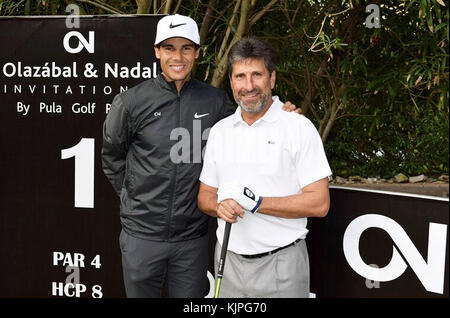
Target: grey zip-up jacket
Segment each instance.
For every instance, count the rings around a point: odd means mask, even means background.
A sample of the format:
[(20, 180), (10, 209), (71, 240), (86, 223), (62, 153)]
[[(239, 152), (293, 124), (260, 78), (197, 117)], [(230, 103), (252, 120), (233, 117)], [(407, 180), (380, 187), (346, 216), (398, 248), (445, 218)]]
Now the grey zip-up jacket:
[(192, 79), (185, 83), (178, 94), (174, 82), (167, 82), (161, 73), (157, 78), (145, 81), (121, 94), (115, 96), (103, 126), (102, 164), (105, 174), (120, 197), (121, 205), (120, 214), (122, 229), (132, 236), (155, 241), (179, 241), (197, 238), (207, 233), (208, 217), (197, 208), (197, 198), (199, 183), (198, 179), (202, 168), (202, 150), (205, 146), (209, 128), (221, 119), (231, 114), (233, 108), (225, 92), (202, 82)]

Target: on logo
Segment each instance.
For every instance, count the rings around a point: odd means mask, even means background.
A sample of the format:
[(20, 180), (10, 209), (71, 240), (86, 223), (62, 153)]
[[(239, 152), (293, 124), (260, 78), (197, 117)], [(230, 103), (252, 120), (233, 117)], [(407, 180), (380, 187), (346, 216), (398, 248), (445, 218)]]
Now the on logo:
[[(76, 31), (70, 31), (64, 36), (63, 43), (64, 47), (66, 51), (72, 54), (74, 54), (79, 53), (84, 47), (90, 53), (94, 53), (94, 31), (89, 31), (89, 41), (87, 41), (83, 35), (80, 32)], [(72, 37), (76, 37), (78, 40), (78, 44), (74, 49), (70, 46), (69, 42)]]
[[(403, 259), (398, 250), (400, 251), (427, 291), (437, 293), (443, 294), (444, 286), (447, 228), (447, 224), (429, 223), (428, 250), (427, 261), (425, 261), (403, 228), (395, 221), (385, 216), (374, 214), (367, 214), (359, 217), (352, 221), (348, 226), (344, 234), (343, 243), (343, 248), (345, 257), (350, 266), (360, 275), (368, 279), (379, 282), (385, 282), (394, 280), (402, 275), (408, 266)], [(382, 268), (376, 268), (368, 265), (363, 261), (359, 252), (359, 243), (361, 235), (365, 230), (372, 227), (381, 229), (387, 232), (394, 242), (392, 257), (388, 265)]]

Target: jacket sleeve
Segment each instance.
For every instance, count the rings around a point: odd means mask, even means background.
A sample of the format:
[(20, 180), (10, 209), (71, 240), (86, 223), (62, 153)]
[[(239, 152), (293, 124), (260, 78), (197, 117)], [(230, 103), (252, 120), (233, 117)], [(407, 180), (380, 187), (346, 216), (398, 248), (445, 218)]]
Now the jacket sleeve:
[(103, 172), (109, 180), (117, 194), (120, 196), (121, 191), (125, 175), (126, 167), (126, 158), (131, 138), (130, 115), (124, 104), (123, 100), (120, 95), (116, 95), (103, 125), (103, 141), (101, 154), (102, 156), (102, 164)]

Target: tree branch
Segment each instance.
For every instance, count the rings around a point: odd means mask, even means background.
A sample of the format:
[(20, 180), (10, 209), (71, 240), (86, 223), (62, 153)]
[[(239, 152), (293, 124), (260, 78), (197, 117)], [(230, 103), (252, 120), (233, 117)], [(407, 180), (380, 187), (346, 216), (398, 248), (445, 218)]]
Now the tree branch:
[(231, 32), (231, 28), (234, 23), (235, 18), (239, 9), (240, 3), (241, 5), (241, 0), (237, 0), (231, 17), (229, 22), (228, 25), (225, 35), (218, 53), (216, 59), (217, 62), (221, 60), (226, 49), (226, 48), (228, 41), (229, 36)]
[(252, 26), (266, 14), (270, 9), (278, 0), (272, 0), (261, 10), (251, 18), (249, 23), (248, 26), (250, 28)]
[(293, 87), (297, 94), (302, 98), (306, 97), (305, 96), (301, 91), (297, 85), (295, 84), (297, 83), (288, 79), (283, 76), (278, 76), (278, 77), (280, 80), (285, 82), (292, 87)]
[(101, 2), (103, 3), (100, 3), (106, 7), (110, 8), (112, 10), (120, 12), (120, 14), (124, 14), (126, 13), (122, 11), (109, 4)]
[(108, 5), (100, 3), (95, 0), (77, 0), (78, 2), (87, 3), (103, 9), (108, 12), (115, 14), (124, 14), (123, 12)]
[(177, 3), (177, 4), (173, 12), (172, 13), (172, 14), (176, 14), (178, 12), (182, 2), (182, 0), (178, 0)]
[(200, 32), (200, 44), (202, 45), (204, 42), (206, 38), (210, 26), (213, 19), (213, 18), (212, 14), (215, 7), (216, 1), (217, 0), (210, 0), (204, 17), (201, 25)]
[(250, 6), (249, 0), (242, 0), (241, 7), (240, 18), (239, 23), (233, 38), (231, 41), (217, 66), (212, 78), (211, 85), (217, 87), (221, 85), (225, 77), (226, 72), (227, 68), (227, 57), (228, 53), (231, 48), (238, 40), (242, 38), (246, 30), (248, 20), (249, 8), (249, 4)]
[(336, 119), (337, 115), (342, 108), (341, 105), (337, 106), (336, 103), (333, 103), (333, 107), (332, 105), (330, 116), (328, 120), (324, 130), (321, 136), (322, 142), (323, 143), (325, 144), (325, 142), (333, 126)]
[(170, 14), (170, 9), (172, 4), (172, 0), (166, 0), (164, 5), (163, 14)]
[(296, 17), (300, 8), (303, 4), (304, 1), (303, 0), (298, 4), (293, 16), (292, 20), (292, 24), (296, 23), (295, 22)]
[(302, 112), (306, 115), (311, 105), (313, 93), (313, 89), (312, 84), (311, 75), (309, 67), (309, 62), (307, 57), (306, 54), (304, 55), (305, 69), (307, 80), (308, 90), (306, 94), (306, 97), (302, 106)]

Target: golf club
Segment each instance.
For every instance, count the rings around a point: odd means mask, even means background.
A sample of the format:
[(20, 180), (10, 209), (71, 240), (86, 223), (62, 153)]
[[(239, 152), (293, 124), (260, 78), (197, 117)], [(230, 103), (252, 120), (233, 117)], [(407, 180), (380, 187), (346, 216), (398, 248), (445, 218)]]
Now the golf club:
[(231, 227), (232, 224), (227, 222), (225, 228), (225, 229), (222, 246), (221, 250), (221, 254), (219, 264), (215, 291), (214, 298), (219, 298), (219, 297), (221, 282), (223, 275), (227, 249), (229, 238)]

